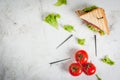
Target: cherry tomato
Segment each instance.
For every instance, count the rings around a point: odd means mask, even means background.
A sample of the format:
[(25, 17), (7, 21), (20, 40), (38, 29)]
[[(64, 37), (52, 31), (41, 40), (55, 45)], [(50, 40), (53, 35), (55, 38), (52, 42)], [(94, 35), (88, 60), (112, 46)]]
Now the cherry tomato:
[(76, 61), (81, 64), (87, 63), (88, 59), (88, 55), (86, 51), (82, 50), (80, 50), (76, 52), (75, 57)]
[(72, 63), (69, 67), (69, 71), (72, 76), (79, 76), (82, 72), (82, 66), (78, 63)]
[(86, 75), (92, 75), (96, 72), (96, 68), (94, 64), (92, 63), (86, 63), (82, 65), (83, 71)]

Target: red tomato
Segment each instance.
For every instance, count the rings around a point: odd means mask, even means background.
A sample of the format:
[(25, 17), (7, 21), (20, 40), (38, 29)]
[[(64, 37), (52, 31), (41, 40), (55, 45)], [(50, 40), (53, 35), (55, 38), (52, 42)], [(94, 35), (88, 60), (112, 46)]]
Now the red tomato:
[(88, 55), (86, 51), (82, 50), (80, 50), (76, 52), (75, 57), (76, 61), (81, 64), (87, 63), (88, 59)]
[(96, 72), (96, 68), (94, 64), (90, 63), (86, 63), (82, 65), (83, 71), (86, 75), (92, 75)]
[(75, 76), (79, 76), (82, 72), (82, 66), (78, 63), (72, 63), (69, 67), (69, 71), (71, 75)]

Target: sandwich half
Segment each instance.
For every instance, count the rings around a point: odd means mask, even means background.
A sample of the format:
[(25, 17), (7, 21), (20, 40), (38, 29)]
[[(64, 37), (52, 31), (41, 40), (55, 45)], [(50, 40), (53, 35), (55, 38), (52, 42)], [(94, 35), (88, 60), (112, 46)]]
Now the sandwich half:
[(103, 8), (99, 8), (95, 6), (91, 6), (91, 7), (86, 8), (82, 10), (77, 10), (75, 11), (78, 16), (85, 22), (88, 27), (89, 28), (95, 32), (99, 32), (101, 34), (99, 35), (109, 34), (110, 32), (108, 27), (108, 23), (106, 17), (105, 12)]

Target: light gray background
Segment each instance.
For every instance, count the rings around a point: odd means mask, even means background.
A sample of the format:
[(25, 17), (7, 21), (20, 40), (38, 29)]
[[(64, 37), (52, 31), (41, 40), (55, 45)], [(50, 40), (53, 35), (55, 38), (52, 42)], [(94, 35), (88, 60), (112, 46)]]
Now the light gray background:
[[(120, 32), (120, 0), (68, 0), (68, 4), (60, 7), (55, 7), (53, 4), (58, 0), (0, 0), (0, 80), (96, 80), (98, 79), (94, 76), (96, 75), (90, 76), (86, 76), (83, 72), (82, 75), (78, 77), (74, 77), (69, 74), (68, 69), (70, 63), (75, 62), (74, 58), (74, 54), (77, 50), (81, 49), (85, 49), (88, 53), (89, 57), (89, 61), (91, 60), (96, 66), (97, 69), (96, 74), (97, 74), (104, 80), (119, 80), (120, 78), (120, 36), (119, 38)], [(110, 33), (110, 35), (101, 37), (99, 34), (94, 33), (88, 29), (87, 28), (80, 20), (76, 14), (74, 12), (75, 10), (84, 8), (85, 7), (86, 7), (90, 5), (96, 5), (105, 9), (107, 18), (109, 23)], [(43, 18), (50, 13), (58, 13), (61, 15), (61, 19), (59, 21), (59, 29), (57, 30), (53, 28), (48, 24), (43, 21)], [(62, 25), (66, 24), (70, 24), (74, 26), (76, 31), (72, 33), (74, 36), (58, 49), (56, 51), (56, 47), (59, 44), (66, 38), (71, 34), (64, 30), (63, 31)], [(100, 61), (100, 60), (103, 56), (108, 55), (112, 58), (111, 59), (115, 61), (115, 65), (114, 66), (110, 66), (105, 64)], [(72, 59), (72, 60), (67, 61), (50, 66), (49, 63), (52, 61), (60, 60), (61, 59), (67, 58), (69, 57), (73, 58)], [(95, 57), (94, 48), (94, 39), (93, 35), (96, 34), (97, 36), (98, 51), (98, 55), (99, 56)], [(76, 37), (85, 38), (86, 42), (85, 46), (81, 46), (77, 44), (76, 39)]]

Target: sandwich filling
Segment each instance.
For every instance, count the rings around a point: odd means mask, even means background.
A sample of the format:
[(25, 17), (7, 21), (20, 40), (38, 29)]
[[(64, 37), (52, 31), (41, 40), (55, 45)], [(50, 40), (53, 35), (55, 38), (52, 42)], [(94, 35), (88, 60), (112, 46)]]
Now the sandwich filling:
[(89, 21), (83, 20), (86, 24), (88, 28), (94, 32), (97, 32), (101, 35), (105, 35), (105, 32), (98, 27), (93, 24), (88, 22)]

